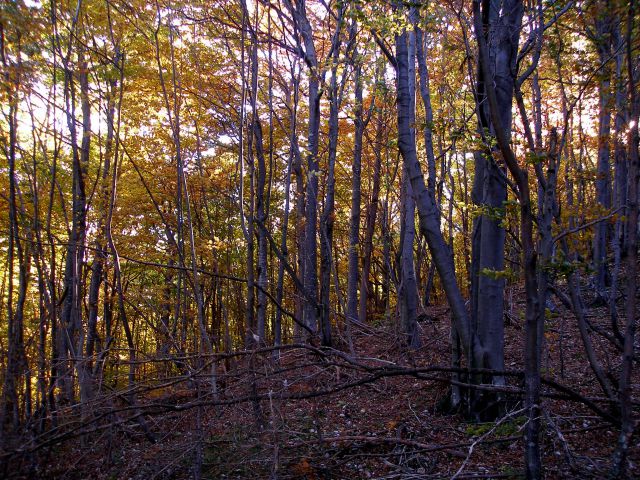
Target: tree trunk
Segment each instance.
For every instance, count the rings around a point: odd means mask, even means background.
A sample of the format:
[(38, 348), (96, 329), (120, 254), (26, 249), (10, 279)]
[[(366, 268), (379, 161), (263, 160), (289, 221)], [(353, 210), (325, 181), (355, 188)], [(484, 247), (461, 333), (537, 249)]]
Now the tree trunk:
[[(340, 50), (339, 40), (332, 52), (332, 73), (330, 91), (330, 111), (328, 125), (329, 129), (328, 136), (328, 167), (324, 206), (320, 221), (320, 247), (321, 255), (320, 268), (321, 274), (320, 289), (321, 295), (320, 302), (321, 306), (320, 321), (322, 344), (326, 346), (331, 346), (330, 299), (332, 264), (333, 234), (335, 215), (335, 166), (337, 153), (338, 135), (338, 116), (344, 84), (345, 75), (343, 75), (343, 83), (339, 86), (337, 80), (337, 73)], [(342, 23), (343, 7), (340, 7), (337, 20), (338, 38)]]
[(73, 185), (72, 190), (72, 226), (68, 242), (64, 281), (66, 294), (61, 315), (61, 325), (65, 333), (62, 339), (69, 364), (63, 364), (64, 374), (61, 379), (63, 387), (61, 392), (69, 402), (73, 399), (73, 383), (70, 370), (72, 364), (77, 370), (81, 399), (83, 403), (91, 399), (91, 381), (89, 377), (89, 370), (84, 358), (84, 344), (85, 338), (82, 323), (82, 305), (84, 288), (83, 281), (83, 261), (85, 252), (86, 230), (86, 185), (89, 161), (91, 132), (91, 114), (88, 93), (88, 66), (81, 49), (85, 47), (79, 47), (78, 60), (79, 67), (78, 80), (80, 84), (80, 99), (82, 114), (82, 140), (79, 148), (77, 142), (78, 136), (76, 126), (76, 90), (73, 72), (68, 64), (65, 67), (65, 89), (67, 121), (71, 139)]
[(293, 15), (304, 44), (304, 57), (310, 72), (308, 84), (308, 109), (307, 178), (306, 186), (304, 254), (303, 258), (304, 264), (303, 283), (309, 298), (305, 300), (303, 308), (303, 321), (313, 332), (317, 332), (319, 313), (317, 307), (318, 303), (317, 252), (318, 188), (319, 167), (318, 162), (319, 131), (320, 125), (320, 75), (311, 26), (307, 17), (305, 2), (298, 2), (295, 7), (287, 0), (288, 7)]
[[(614, 42), (613, 49), (616, 53), (615, 58), (615, 119), (614, 154), (615, 172), (613, 194), (613, 207), (617, 210), (625, 207), (627, 202), (627, 154), (624, 139), (628, 110), (626, 99), (623, 73), (624, 67), (624, 39), (621, 33), (621, 27), (617, 21), (614, 25)], [(616, 303), (619, 291), (619, 275), (623, 252), (626, 252), (626, 223), (622, 215), (616, 215), (613, 237), (611, 244), (614, 256), (614, 263), (611, 273), (611, 287), (608, 301), (611, 319), (612, 332), (622, 344), (624, 340), (619, 328), (617, 307)]]
[[(415, 349), (420, 348), (420, 340), (417, 322), (418, 292), (414, 261), (415, 225), (415, 199), (411, 188), (410, 179), (406, 166), (403, 169), (401, 184), (402, 191), (401, 196), (401, 227), (398, 265), (400, 273), (400, 286), (398, 294), (398, 298), (400, 305), (400, 322), (405, 344), (410, 348)], [(416, 139), (414, 126), (415, 122), (415, 32), (411, 31), (408, 35), (407, 57), (407, 73), (409, 100), (409, 129), (410, 141), (414, 148)]]
[(91, 270), (91, 278), (89, 288), (86, 355), (89, 360), (93, 357), (96, 344), (99, 340), (97, 328), (100, 289), (104, 278), (104, 267), (107, 257), (105, 225), (109, 199), (109, 176), (113, 151), (115, 115), (116, 105), (116, 94), (117, 80), (110, 80), (108, 84), (106, 96), (107, 105), (106, 112), (107, 132), (105, 141), (104, 160), (101, 177), (101, 185), (99, 200), (99, 210), (101, 214), (99, 218), (94, 250), (94, 258)]
[[(621, 429), (618, 440), (618, 444), (613, 458), (612, 475), (618, 478), (624, 478), (627, 470), (627, 454), (635, 428), (633, 416), (632, 391), (632, 375), (637, 314), (638, 230), (639, 211), (638, 202), (638, 184), (640, 180), (640, 163), (639, 146), (640, 138), (637, 119), (629, 128), (628, 135), (628, 193), (626, 214), (628, 239), (627, 243), (626, 270), (627, 279), (626, 324), (622, 362), (619, 385), (619, 395), (621, 419)], [(635, 0), (631, 0), (628, 11), (626, 38), (626, 47), (629, 101), (631, 108), (631, 118), (638, 119), (640, 112), (640, 99), (637, 93), (636, 76), (638, 65), (632, 54), (633, 24), (636, 12)]]
[[(364, 128), (363, 111), (362, 65), (355, 48), (353, 55), (355, 66), (355, 102), (354, 115), (355, 131), (352, 169), (350, 229), (349, 234), (349, 257), (347, 287), (347, 321), (357, 320), (364, 320), (358, 318), (358, 273), (359, 265), (358, 246), (360, 239), (361, 195), (361, 166)], [(354, 29), (358, 27), (354, 22)]]
[[(603, 214), (611, 208), (610, 151), (611, 116), (612, 107), (611, 90), (611, 74), (610, 61), (612, 46), (612, 19), (609, 2), (606, 0), (599, 5), (603, 10), (596, 14), (595, 29), (597, 36), (595, 40), (601, 67), (598, 89), (599, 102), (598, 121), (598, 143), (596, 189), (596, 201), (600, 209), (599, 214)], [(605, 298), (604, 291), (606, 284), (606, 251), (610, 228), (608, 222), (600, 222), (596, 225), (593, 243), (593, 261), (595, 273), (594, 278), (596, 291), (601, 298)]]
[[(284, 260), (279, 261), (277, 282), (276, 289), (276, 302), (281, 306), (284, 293), (284, 283), (285, 261), (288, 261), (287, 235), (289, 220), (289, 202), (291, 181), (293, 166), (300, 163), (300, 154), (296, 136), (297, 120), (298, 96), (299, 75), (295, 74), (295, 66), (292, 72), (293, 86), (292, 84), (293, 96), (292, 102), (289, 92), (287, 98), (290, 111), (290, 126), (291, 130), (290, 137), (289, 155), (285, 183), (285, 191), (284, 216), (281, 235), (281, 250)], [(276, 312), (274, 324), (274, 346), (282, 345), (282, 311), (278, 308)]]
[(400, 285), (398, 295), (400, 306), (400, 322), (405, 344), (412, 349), (417, 349), (421, 346), (417, 322), (418, 294), (416, 276), (414, 265), (414, 254), (413, 247), (415, 239), (415, 202), (412, 192), (408, 174), (406, 168), (403, 168), (401, 202), (401, 225), (398, 266), (400, 273)]
[[(507, 199), (507, 195), (504, 164), (499, 164), (492, 156), (497, 149), (491, 146), (489, 138), (495, 136), (497, 130), (501, 130), (509, 142), (511, 134), (514, 75), (518, 44), (519, 27), (522, 19), (522, 7), (518, 0), (510, 0), (505, 3), (494, 0), (484, 3), (481, 15), (482, 34), (488, 46), (488, 56), (489, 74), (485, 74), (479, 65), (478, 69), (477, 92), (477, 112), (479, 128), (487, 146), (484, 150), (475, 153), (475, 174), (471, 200), (481, 208), (482, 214), (474, 220), (472, 239), (471, 282), (471, 308), (473, 325), (487, 354), (483, 367), (500, 370), (504, 370), (504, 315), (503, 306), (505, 280), (502, 274), (504, 266), (505, 229), (503, 224), (505, 213), (504, 203)], [(484, 414), (490, 417), (499, 413), (501, 396), (490, 393), (479, 395), (475, 409), (478, 414), (487, 409)], [(495, 88), (497, 111), (494, 117), (490, 114), (486, 98), (488, 88)], [(500, 385), (504, 384), (504, 377), (492, 375), (491, 382)], [(489, 75), (496, 82), (495, 86), (487, 84)]]
[(369, 277), (371, 269), (371, 259), (373, 252), (373, 239), (378, 208), (382, 160), (382, 152), (384, 141), (383, 105), (377, 108), (376, 122), (375, 151), (375, 160), (373, 172), (373, 181), (371, 195), (371, 199), (368, 205), (366, 216), (365, 236), (362, 255), (363, 259), (360, 286), (359, 319), (364, 322), (367, 320), (367, 306), (370, 289)]
[[(257, 159), (257, 167), (255, 209), (257, 219), (260, 224), (266, 226), (267, 214), (268, 207), (265, 203), (266, 168), (262, 126), (257, 109), (258, 83), (258, 39), (255, 32), (258, 27), (258, 9), (255, 8), (255, 24), (252, 30), (251, 79), (251, 88), (250, 92), (252, 109), (251, 118), (250, 135), (252, 139), (249, 150), (250, 155), (255, 151), (255, 155), (251, 162), (251, 170), (255, 172), (254, 159)], [(258, 242), (257, 265), (256, 323), (255, 332), (261, 345), (265, 340), (267, 305), (266, 289), (268, 285), (267, 270), (267, 241), (265, 229), (259, 228), (256, 233)]]
[(465, 306), (465, 302), (458, 286), (452, 256), (439, 227), (439, 213), (426, 187), (417, 155), (415, 143), (415, 138), (412, 134), (410, 121), (411, 115), (411, 94), (409, 88), (408, 60), (406, 39), (408, 34), (404, 31), (396, 37), (397, 102), (398, 124), (398, 144), (411, 185), (418, 210), (420, 222), (420, 232), (426, 238), (451, 309), (455, 325), (468, 358), (471, 366), (479, 364), (475, 361), (483, 357), (482, 349), (470, 327), (469, 319)]
[[(541, 321), (544, 317), (540, 312), (538, 279), (537, 274), (537, 254), (533, 237), (533, 217), (527, 169), (521, 169), (509, 142), (509, 130), (500, 117), (501, 110), (498, 98), (499, 84), (490, 67), (493, 63), (490, 59), (489, 50), (486, 39), (482, 32), (484, 28), (480, 10), (480, 0), (474, 0), (473, 5), (474, 28), (478, 45), (480, 74), (485, 81), (487, 106), (492, 124), (498, 126), (494, 131), (501, 156), (515, 180), (520, 204), (521, 224), (520, 238), (524, 256), (524, 269), (526, 302), (525, 323), (525, 405), (528, 419), (525, 430), (525, 462), (527, 479), (538, 479), (542, 477), (542, 467), (540, 455), (540, 418), (541, 414), (540, 395), (540, 333), (542, 328)], [(515, 1), (511, 8), (502, 7), (511, 17), (507, 22), (510, 27), (503, 29), (509, 33), (510, 43), (516, 48), (522, 20), (523, 6), (520, 1)], [(513, 88), (516, 82), (510, 82), (509, 90)]]
[[(30, 255), (28, 243), (20, 237), (25, 233), (20, 231), (18, 212), (19, 179), (16, 170), (16, 163), (18, 147), (18, 141), (17, 130), (18, 126), (17, 107), (17, 100), (19, 81), (19, 76), (10, 87), (10, 100), (8, 120), (9, 126), (9, 144), (6, 150), (9, 170), (9, 240), (7, 261), (8, 265), (7, 315), (8, 319), (6, 372), (4, 372), (3, 399), (2, 411), (0, 413), (0, 432), (17, 431), (20, 424), (20, 412), (19, 395), (20, 385), (27, 369), (24, 342), (24, 309), (28, 288), (30, 263), (29, 259)], [(14, 310), (14, 263), (17, 257), (18, 266), (18, 289), (17, 302)], [(3, 66), (7, 68), (6, 56), (3, 48), (2, 52)], [(31, 385), (27, 383), (26, 387), (30, 389)], [(4, 440), (0, 440), (0, 444), (4, 445)], [(3, 76), (8, 80), (8, 74)]]

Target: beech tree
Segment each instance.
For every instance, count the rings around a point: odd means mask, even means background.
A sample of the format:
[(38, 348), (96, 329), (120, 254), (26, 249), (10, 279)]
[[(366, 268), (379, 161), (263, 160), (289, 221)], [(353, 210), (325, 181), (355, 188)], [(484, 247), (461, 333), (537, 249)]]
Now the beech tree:
[[(638, 118), (640, 114), (637, 4), (613, 0), (392, 2), (351, 0), (173, 1), (154, 3), (88, 0), (73, 3), (21, 1), (0, 4), (0, 241), (4, 253), (0, 257), (0, 476), (90, 476), (98, 463), (113, 477), (125, 476), (150, 457), (142, 475), (292, 477), (383, 475), (522, 475), (534, 479), (557, 470), (559, 475), (628, 478), (638, 475), (636, 333), (638, 293)], [(477, 446), (506, 443), (504, 452)]]

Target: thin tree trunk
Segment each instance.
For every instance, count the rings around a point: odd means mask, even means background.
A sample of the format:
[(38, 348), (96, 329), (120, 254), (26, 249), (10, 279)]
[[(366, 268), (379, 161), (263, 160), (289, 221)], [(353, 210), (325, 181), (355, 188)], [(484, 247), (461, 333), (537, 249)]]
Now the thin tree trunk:
[(285, 0), (304, 45), (303, 57), (310, 71), (308, 83), (308, 109), (307, 176), (306, 187), (304, 252), (303, 258), (304, 268), (303, 276), (304, 288), (310, 298), (304, 300), (303, 311), (303, 321), (313, 332), (317, 332), (319, 313), (317, 307), (318, 303), (317, 252), (318, 190), (318, 179), (319, 175), (318, 154), (320, 119), (320, 74), (311, 25), (307, 17), (305, 2), (297, 2), (295, 6), (289, 0)]
[[(29, 259), (30, 255), (28, 245), (20, 238), (25, 233), (20, 231), (17, 200), (19, 189), (16, 165), (18, 142), (17, 131), (18, 125), (17, 108), (20, 77), (10, 79), (8, 73), (3, 75), (7, 81), (12, 80), (13, 85), (10, 86), (10, 100), (8, 120), (9, 126), (9, 144), (6, 150), (9, 174), (9, 240), (7, 261), (8, 265), (7, 314), (8, 319), (6, 371), (4, 373), (3, 398), (3, 407), (0, 416), (0, 430), (6, 432), (11, 430), (16, 431), (20, 424), (20, 414), (19, 395), (20, 385), (27, 368), (24, 347), (24, 308), (28, 287), (30, 263)], [(18, 289), (17, 302), (14, 309), (14, 264), (17, 256), (18, 266)], [(6, 73), (7, 69), (6, 54), (3, 43), (2, 58)], [(6, 429), (8, 423), (12, 425), (10, 429)], [(18, 54), (18, 67), (21, 60)], [(29, 390), (32, 385), (25, 385)]]
[[(398, 121), (398, 144), (411, 185), (416, 202), (420, 223), (420, 230), (427, 240), (428, 244), (449, 303), (460, 339), (468, 358), (474, 359), (483, 358), (481, 347), (471, 329), (468, 315), (465, 306), (465, 302), (458, 286), (452, 256), (439, 227), (439, 213), (433, 201), (425, 184), (415, 146), (415, 139), (412, 135), (410, 123), (411, 113), (411, 94), (409, 88), (408, 61), (406, 39), (406, 31), (396, 36), (397, 105)], [(470, 361), (470, 365), (477, 365), (475, 361)]]
[(250, 130), (247, 141), (248, 159), (250, 174), (249, 212), (245, 215), (244, 208), (244, 189), (245, 161), (244, 142), (245, 114), (246, 75), (245, 68), (245, 38), (247, 26), (247, 9), (245, 0), (241, 0), (242, 13), (241, 28), (241, 99), (240, 116), (238, 124), (239, 140), (239, 151), (238, 156), (240, 176), (239, 181), (239, 205), (242, 229), (247, 247), (246, 260), (247, 275), (246, 312), (244, 335), (246, 348), (252, 344), (255, 319), (255, 291), (253, 225), (253, 202), (254, 178), (251, 157), (251, 147), (253, 140), (253, 132)]
[[(610, 151), (611, 116), (612, 105), (611, 96), (611, 70), (609, 66), (612, 43), (612, 19), (609, 2), (605, 1), (598, 4), (602, 11), (598, 13), (595, 21), (596, 41), (598, 56), (602, 68), (598, 88), (599, 101), (598, 122), (598, 146), (596, 188), (596, 200), (603, 213), (611, 208)], [(596, 225), (593, 243), (593, 261), (595, 273), (594, 277), (596, 290), (601, 299), (605, 298), (604, 291), (606, 284), (606, 248), (608, 243), (609, 231), (608, 222), (600, 222)]]
[[(343, 75), (343, 82), (339, 86), (337, 80), (337, 73), (340, 49), (340, 41), (332, 53), (332, 61), (330, 95), (330, 107), (328, 141), (328, 168), (324, 206), (320, 220), (320, 249), (321, 253), (320, 268), (320, 302), (321, 306), (320, 323), (322, 344), (329, 347), (332, 341), (331, 336), (330, 309), (330, 294), (332, 263), (333, 232), (335, 216), (335, 166), (337, 153), (338, 133), (338, 112), (339, 112), (346, 75)], [(339, 8), (337, 21), (338, 38), (342, 23), (343, 7)]]
[[(621, 31), (621, 27), (617, 21), (614, 27), (614, 44), (613, 49), (616, 53), (615, 58), (615, 113), (614, 126), (615, 130), (614, 143), (614, 161), (615, 167), (613, 207), (617, 210), (624, 207), (627, 202), (627, 154), (625, 150), (624, 139), (628, 111), (625, 94), (623, 73), (625, 56), (624, 41)], [(611, 243), (614, 256), (614, 263), (611, 273), (611, 287), (608, 301), (609, 305), (612, 332), (619, 341), (623, 343), (623, 336), (620, 331), (618, 320), (617, 300), (619, 291), (619, 281), (620, 267), (622, 263), (622, 255), (626, 250), (626, 223), (622, 215), (618, 215), (615, 222), (613, 238)]]
[[(93, 357), (96, 343), (99, 339), (97, 330), (100, 288), (104, 277), (104, 265), (107, 259), (105, 225), (109, 199), (109, 176), (113, 151), (114, 132), (117, 80), (110, 80), (108, 84), (106, 96), (106, 114), (107, 132), (105, 142), (104, 159), (101, 177), (101, 183), (98, 210), (102, 212), (99, 218), (94, 249), (94, 258), (91, 270), (91, 277), (88, 292), (88, 311), (87, 332), (86, 355), (89, 360)], [(116, 62), (120, 61), (116, 57)]]
[(383, 118), (384, 106), (377, 107), (376, 122), (375, 146), (374, 150), (375, 160), (373, 171), (373, 179), (371, 195), (371, 199), (367, 208), (365, 234), (362, 256), (363, 260), (360, 283), (359, 320), (363, 322), (367, 321), (367, 306), (370, 289), (369, 275), (370, 275), (373, 250), (373, 240), (377, 216), (380, 186), (382, 159), (382, 152), (384, 144), (384, 120)]
[[(294, 66), (292, 70), (293, 89), (293, 98), (291, 103), (291, 95), (288, 93), (288, 100), (290, 112), (290, 125), (291, 131), (289, 140), (290, 144), (289, 151), (289, 155), (285, 180), (284, 209), (284, 215), (281, 236), (281, 252), (285, 260), (281, 260), (279, 261), (276, 291), (276, 302), (281, 306), (284, 294), (284, 283), (285, 261), (288, 261), (288, 257), (287, 238), (289, 219), (290, 190), (293, 165), (300, 163), (300, 154), (297, 139), (296, 128), (297, 130), (297, 114), (299, 90), (299, 74), (295, 74), (295, 64), (297, 63), (294, 59)], [(281, 309), (276, 309), (274, 328), (274, 345), (278, 346), (282, 344), (282, 314)]]
[[(640, 179), (640, 163), (639, 146), (640, 138), (637, 119), (629, 128), (628, 135), (628, 179), (629, 183), (626, 214), (628, 239), (627, 243), (626, 268), (627, 281), (626, 296), (626, 323), (622, 362), (619, 385), (619, 395), (621, 418), (621, 429), (616, 450), (613, 458), (612, 475), (621, 479), (625, 476), (627, 468), (627, 456), (635, 426), (633, 418), (632, 391), (632, 376), (635, 334), (637, 318), (638, 226), (639, 213), (638, 200), (638, 183)], [(640, 112), (640, 99), (637, 93), (636, 74), (638, 66), (632, 54), (633, 27), (636, 10), (635, 0), (631, 0), (628, 11), (626, 38), (626, 47), (629, 101), (631, 108), (631, 118), (638, 119)]]
[[(355, 82), (355, 97), (354, 120), (355, 125), (354, 148), (352, 168), (350, 229), (349, 230), (349, 246), (347, 288), (347, 321), (362, 320), (358, 318), (358, 278), (359, 260), (358, 251), (361, 211), (361, 180), (363, 135), (364, 131), (363, 108), (362, 66), (357, 48), (353, 50)], [(355, 21), (352, 28), (357, 29)]]
[[(76, 90), (73, 72), (70, 68), (68, 58), (65, 67), (65, 88), (67, 123), (71, 139), (73, 185), (72, 190), (72, 208), (73, 216), (71, 232), (68, 242), (64, 281), (65, 289), (65, 297), (61, 317), (61, 323), (65, 332), (63, 342), (68, 360), (77, 369), (81, 400), (84, 403), (92, 397), (88, 366), (84, 357), (84, 333), (82, 323), (82, 305), (84, 288), (82, 275), (86, 236), (86, 185), (89, 161), (91, 132), (91, 114), (88, 93), (88, 65), (81, 50), (85, 47), (79, 46), (78, 59), (79, 68), (78, 79), (80, 86), (80, 99), (82, 114), (82, 137), (80, 148), (77, 142), (78, 136), (76, 126)], [(73, 381), (71, 377), (70, 365), (66, 363), (63, 390), (67, 400), (73, 400)]]
[(414, 265), (414, 256), (413, 247), (415, 239), (415, 203), (408, 174), (405, 166), (402, 177), (401, 214), (400, 248), (398, 265), (400, 272), (400, 284), (398, 296), (400, 311), (401, 330), (404, 337), (403, 341), (410, 349), (418, 349), (420, 345), (420, 339), (417, 324), (417, 316), (418, 296), (416, 276)]
[[(252, 109), (251, 116), (249, 150), (250, 158), (255, 150), (255, 159), (257, 159), (257, 175), (256, 180), (255, 212), (257, 219), (262, 225), (266, 225), (268, 207), (265, 203), (266, 166), (263, 139), (263, 131), (257, 109), (258, 83), (258, 40), (256, 32), (258, 26), (258, 9), (256, 4), (255, 13), (255, 24), (251, 31), (252, 40), (251, 61), (251, 88), (250, 92)], [(256, 323), (255, 332), (261, 345), (265, 340), (267, 305), (266, 289), (268, 285), (267, 270), (267, 241), (265, 229), (257, 229), (257, 235), (258, 242), (257, 265)], [(254, 158), (251, 158), (251, 171), (255, 173)], [(250, 235), (253, 230), (249, 229)]]
[[(196, 302), (198, 327), (200, 335), (200, 355), (212, 355), (214, 352), (212, 343), (206, 329), (203, 295), (198, 273), (196, 249), (191, 206), (182, 152), (180, 131), (181, 127), (180, 118), (180, 98), (178, 93), (180, 86), (174, 55), (174, 39), (173, 27), (170, 23), (169, 29), (173, 107), (172, 131), (176, 154), (176, 160), (178, 172), (178, 181), (180, 185), (178, 192), (183, 191), (186, 208), (191, 259), (192, 281), (193, 292)], [(210, 387), (214, 400), (217, 396), (216, 363), (211, 361), (210, 370)], [(165, 95), (165, 100), (167, 104), (167, 111), (170, 112), (168, 100)], [(178, 204), (182, 204), (181, 197)]]
[[(409, 174), (405, 165), (402, 176), (401, 212), (401, 226), (399, 256), (400, 285), (398, 297), (400, 306), (400, 319), (404, 342), (409, 348), (416, 349), (420, 347), (420, 340), (417, 322), (418, 292), (414, 261), (415, 225), (415, 199), (411, 187)], [(414, 126), (415, 122), (415, 32), (409, 32), (407, 50), (407, 72), (409, 103), (409, 129), (410, 141), (414, 148), (416, 139)]]

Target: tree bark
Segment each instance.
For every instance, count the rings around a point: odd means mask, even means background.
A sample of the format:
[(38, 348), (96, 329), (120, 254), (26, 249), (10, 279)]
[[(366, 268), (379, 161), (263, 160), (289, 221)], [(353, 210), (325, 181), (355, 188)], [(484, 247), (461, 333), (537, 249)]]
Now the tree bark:
[[(293, 83), (292, 87), (293, 95), (287, 92), (287, 103), (289, 104), (290, 116), (290, 126), (291, 130), (289, 140), (290, 144), (289, 149), (289, 155), (285, 183), (285, 192), (284, 215), (281, 236), (281, 252), (285, 260), (279, 260), (277, 283), (276, 288), (276, 300), (278, 304), (282, 304), (284, 292), (284, 283), (285, 261), (288, 261), (287, 237), (289, 220), (291, 178), (294, 165), (300, 163), (300, 154), (298, 145), (296, 132), (297, 126), (297, 119), (299, 75), (295, 71), (295, 65), (292, 71), (292, 79)], [(281, 309), (276, 309), (276, 314), (274, 324), (274, 345), (279, 346), (282, 342), (282, 314)]]
[[(340, 40), (332, 51), (332, 58), (331, 79), (329, 99), (330, 109), (328, 125), (329, 129), (328, 136), (328, 166), (324, 205), (320, 221), (320, 249), (321, 253), (320, 268), (321, 277), (320, 286), (321, 295), (320, 300), (321, 307), (320, 318), (321, 340), (323, 345), (331, 346), (330, 297), (332, 265), (333, 233), (335, 217), (335, 168), (339, 130), (338, 117), (346, 75), (343, 75), (343, 80), (338, 86), (337, 74), (340, 50)], [(342, 26), (342, 17), (344, 7), (340, 7), (337, 19), (337, 38), (339, 39)]]
[(305, 1), (297, 2), (294, 8), (290, 0), (285, 0), (294, 20), (295, 25), (302, 39), (304, 46), (303, 56), (309, 70), (308, 91), (308, 105), (309, 111), (308, 120), (307, 165), (306, 197), (304, 222), (305, 227), (304, 250), (303, 260), (304, 266), (303, 279), (304, 287), (310, 298), (303, 303), (303, 321), (313, 332), (317, 332), (319, 313), (317, 307), (318, 303), (317, 252), (318, 188), (319, 167), (317, 158), (320, 122), (320, 74), (311, 25), (307, 17)]
[(366, 219), (365, 234), (362, 258), (363, 258), (360, 282), (359, 319), (363, 322), (367, 320), (367, 305), (371, 286), (369, 280), (373, 250), (373, 240), (378, 209), (382, 161), (382, 152), (384, 140), (384, 129), (383, 116), (384, 106), (377, 107), (376, 122), (375, 146), (374, 151), (375, 159), (373, 171), (371, 198), (366, 211)]
[(108, 82), (106, 97), (107, 106), (106, 113), (107, 132), (105, 141), (104, 158), (102, 169), (99, 202), (99, 210), (102, 212), (98, 221), (97, 234), (94, 244), (94, 258), (91, 269), (91, 278), (88, 291), (88, 310), (86, 355), (90, 360), (94, 354), (96, 344), (99, 340), (97, 329), (99, 304), (99, 295), (104, 276), (104, 266), (107, 258), (105, 226), (109, 199), (109, 176), (113, 152), (115, 115), (116, 105), (116, 95), (117, 81), (113, 79)]
[(483, 355), (482, 349), (470, 327), (469, 319), (465, 306), (465, 302), (458, 286), (452, 256), (439, 227), (439, 213), (427, 189), (416, 152), (415, 139), (412, 135), (410, 126), (411, 110), (411, 96), (409, 88), (408, 60), (406, 39), (408, 34), (404, 31), (396, 36), (397, 107), (398, 121), (398, 144), (411, 185), (418, 211), (421, 234), (425, 236), (448, 300), (460, 339), (471, 365), (478, 365), (477, 360), (481, 359)]
[[(349, 256), (347, 286), (347, 321), (360, 320), (358, 312), (358, 275), (359, 263), (358, 246), (360, 239), (361, 199), (361, 179), (363, 136), (364, 131), (363, 106), (362, 63), (358, 55), (358, 51), (354, 48), (355, 97), (354, 120), (355, 128), (351, 186), (352, 191), (349, 238)], [(358, 27), (354, 24), (354, 29)]]
[[(603, 213), (611, 208), (610, 151), (611, 116), (612, 107), (611, 90), (611, 70), (610, 65), (612, 45), (612, 27), (613, 19), (610, 11), (611, 7), (608, 0), (604, 0), (598, 4), (602, 10), (596, 14), (595, 26), (596, 36), (595, 40), (601, 68), (598, 87), (599, 110), (598, 115), (598, 141), (596, 191), (596, 202)], [(593, 246), (594, 281), (598, 295), (604, 298), (607, 268), (606, 261), (606, 251), (609, 235), (609, 227), (608, 222), (600, 222), (596, 225)]]
[[(471, 281), (471, 301), (472, 323), (487, 354), (484, 360), (484, 368), (504, 370), (504, 317), (503, 306), (505, 279), (501, 274), (505, 269), (504, 260), (505, 232), (504, 224), (507, 195), (504, 165), (492, 157), (497, 149), (491, 146), (490, 140), (499, 129), (510, 142), (512, 118), (512, 101), (515, 80), (514, 76), (522, 12), (522, 6), (518, 0), (503, 2), (493, 0), (483, 3), (479, 25), (475, 27), (477, 37), (482, 36), (487, 45), (488, 65), (490, 72), (486, 73), (478, 65), (477, 86), (477, 113), (480, 132), (487, 146), (484, 150), (475, 153), (475, 174), (471, 200), (481, 208), (481, 213), (474, 221), (472, 238)], [(476, 414), (485, 409), (488, 416), (492, 416), (499, 412), (500, 395), (479, 394), (475, 408)], [(488, 88), (495, 88), (497, 111), (493, 117), (486, 100)], [(504, 378), (493, 375), (491, 382), (500, 385), (504, 383)], [(496, 85), (488, 85), (490, 77)]]
[(638, 184), (640, 180), (640, 161), (639, 148), (640, 136), (638, 128), (638, 120), (640, 113), (640, 99), (637, 92), (637, 75), (638, 67), (637, 58), (632, 55), (633, 27), (636, 10), (635, 0), (631, 0), (628, 9), (626, 40), (626, 49), (629, 101), (631, 108), (631, 118), (637, 120), (629, 126), (627, 141), (628, 141), (628, 193), (626, 214), (627, 224), (627, 233), (626, 272), (627, 278), (626, 293), (627, 298), (625, 311), (626, 315), (626, 325), (619, 385), (619, 396), (621, 419), (621, 429), (616, 450), (614, 454), (612, 468), (612, 476), (619, 478), (624, 478), (627, 470), (627, 461), (628, 451), (635, 428), (633, 416), (632, 391), (632, 375), (637, 314), (638, 232), (639, 209), (638, 202)]
[(64, 281), (66, 294), (60, 318), (64, 333), (62, 340), (69, 364), (63, 365), (64, 374), (61, 380), (63, 385), (62, 392), (68, 401), (73, 400), (73, 383), (70, 370), (72, 364), (77, 371), (81, 400), (84, 404), (92, 395), (88, 367), (85, 362), (84, 349), (85, 334), (82, 324), (82, 304), (84, 292), (83, 271), (83, 261), (85, 252), (87, 203), (86, 198), (86, 185), (89, 163), (91, 132), (91, 112), (88, 91), (89, 87), (88, 66), (83, 53), (83, 46), (79, 46), (78, 57), (79, 71), (77, 75), (80, 86), (80, 101), (82, 113), (82, 122), (81, 143), (78, 147), (78, 135), (76, 125), (76, 89), (74, 77), (76, 72), (72, 70), (67, 58), (65, 68), (65, 89), (67, 124), (71, 139), (73, 185), (72, 190), (72, 226), (68, 242)]
[[(480, 72), (485, 80), (486, 96), (491, 122), (497, 127), (494, 131), (501, 156), (515, 180), (520, 207), (521, 222), (520, 235), (524, 258), (525, 293), (526, 297), (525, 328), (525, 405), (528, 419), (525, 431), (525, 462), (527, 479), (538, 479), (542, 477), (542, 466), (540, 454), (540, 418), (541, 414), (540, 395), (540, 340), (541, 320), (537, 271), (537, 254), (533, 237), (533, 215), (527, 170), (521, 169), (509, 142), (508, 127), (502, 123), (500, 116), (501, 111), (497, 93), (497, 84), (490, 67), (489, 49), (483, 31), (483, 20), (480, 9), (480, 0), (474, 0), (473, 5), (474, 27), (478, 44)], [(504, 10), (513, 15), (509, 30), (516, 38), (521, 26), (523, 7), (521, 1), (516, 1), (511, 9)]]

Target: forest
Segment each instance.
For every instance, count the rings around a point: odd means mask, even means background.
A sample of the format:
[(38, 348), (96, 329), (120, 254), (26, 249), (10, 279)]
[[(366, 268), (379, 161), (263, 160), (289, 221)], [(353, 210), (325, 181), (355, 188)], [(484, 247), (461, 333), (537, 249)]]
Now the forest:
[(636, 335), (638, 305), (640, 12), (634, 0), (0, 0), (0, 477), (10, 479), (289, 479), (640, 478), (640, 341)]

